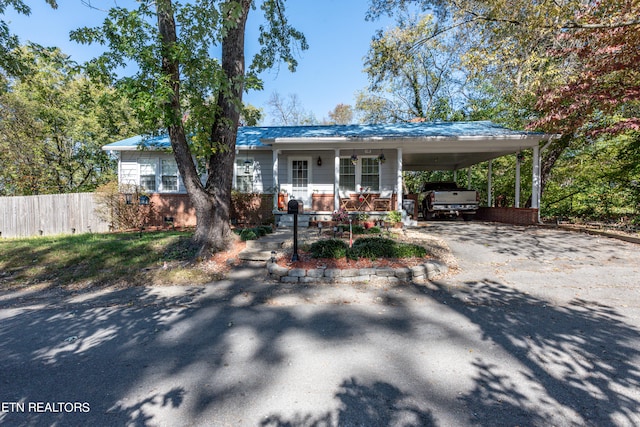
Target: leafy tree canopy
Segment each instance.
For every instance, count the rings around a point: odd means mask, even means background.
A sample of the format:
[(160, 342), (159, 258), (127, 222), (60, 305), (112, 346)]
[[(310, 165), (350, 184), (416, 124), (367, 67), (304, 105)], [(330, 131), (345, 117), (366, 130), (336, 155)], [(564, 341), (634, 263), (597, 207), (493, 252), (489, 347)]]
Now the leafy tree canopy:
[(10, 54), (24, 64), (24, 75), (11, 80), (6, 91), (0, 94), (0, 193), (7, 195), (21, 195), (91, 191), (104, 182), (114, 178), (115, 164), (100, 147), (114, 140), (131, 134), (131, 111), (125, 100), (111, 88), (91, 81), (78, 71), (79, 67), (57, 48), (46, 48), (36, 45), (27, 45), (14, 50)]

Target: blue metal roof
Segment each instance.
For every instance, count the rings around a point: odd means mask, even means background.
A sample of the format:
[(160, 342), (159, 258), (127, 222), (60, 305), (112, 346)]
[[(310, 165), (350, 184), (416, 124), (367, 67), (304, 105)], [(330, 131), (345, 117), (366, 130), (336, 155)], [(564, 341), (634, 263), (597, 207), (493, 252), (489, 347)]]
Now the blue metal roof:
[[(313, 126), (239, 127), (236, 144), (239, 147), (269, 147), (269, 141), (281, 138), (342, 138), (365, 139), (374, 137), (389, 138), (465, 137), (482, 136), (490, 137), (509, 136), (539, 135), (540, 133), (511, 130), (488, 121), (476, 121), (472, 122), (432, 122), (362, 125), (319, 125)], [(147, 148), (170, 148), (170, 143), (167, 135), (152, 137), (136, 136), (106, 145), (103, 149), (116, 151), (136, 148), (142, 145)]]

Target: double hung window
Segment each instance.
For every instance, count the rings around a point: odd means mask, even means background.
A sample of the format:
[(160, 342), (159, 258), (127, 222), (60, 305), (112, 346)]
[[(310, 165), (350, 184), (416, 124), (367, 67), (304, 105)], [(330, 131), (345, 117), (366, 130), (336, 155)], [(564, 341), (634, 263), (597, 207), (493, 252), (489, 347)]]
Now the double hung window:
[(163, 192), (177, 192), (179, 188), (178, 171), (177, 165), (174, 159), (163, 159), (161, 162), (161, 183)]
[(339, 187), (341, 192), (358, 192), (362, 189), (368, 191), (379, 191), (380, 185), (380, 164), (377, 158), (373, 157), (361, 157), (353, 164), (351, 158), (340, 158), (340, 169), (339, 167), (340, 180)]
[(253, 159), (236, 158), (236, 182), (235, 189), (243, 193), (249, 193), (253, 192), (253, 175), (254, 163)]
[(147, 192), (156, 192), (156, 179), (157, 161), (152, 159), (139, 159), (140, 187)]

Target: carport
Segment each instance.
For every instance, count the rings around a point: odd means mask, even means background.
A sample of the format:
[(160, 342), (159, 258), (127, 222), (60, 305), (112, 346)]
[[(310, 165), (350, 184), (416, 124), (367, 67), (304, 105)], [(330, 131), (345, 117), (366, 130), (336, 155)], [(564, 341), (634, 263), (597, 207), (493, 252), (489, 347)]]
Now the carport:
[(492, 207), (491, 192), (491, 160), (507, 155), (517, 155), (515, 199), (515, 209), (520, 207), (520, 153), (526, 150), (532, 150), (533, 163), (532, 174), (532, 193), (531, 208), (538, 211), (540, 203), (540, 153), (545, 147), (544, 142), (549, 141), (556, 136), (543, 133), (511, 130), (488, 121), (473, 122), (431, 122), (378, 125), (316, 126), (271, 129), (260, 135), (260, 143), (273, 149), (273, 181), (276, 187), (280, 186), (281, 171), (280, 162), (289, 155), (304, 153), (317, 156), (332, 153), (334, 161), (329, 163), (334, 165), (332, 184), (333, 207), (336, 211), (340, 205), (341, 182), (341, 162), (350, 156), (357, 158), (362, 156), (386, 153), (386, 157), (394, 163), (393, 168), (385, 167), (386, 177), (381, 178), (381, 182), (392, 174), (396, 176), (387, 183), (387, 190), (392, 191), (396, 209), (402, 210), (402, 171), (452, 170), (461, 171), (466, 169), (470, 175), (472, 166), (489, 160), (488, 195), (487, 205)]

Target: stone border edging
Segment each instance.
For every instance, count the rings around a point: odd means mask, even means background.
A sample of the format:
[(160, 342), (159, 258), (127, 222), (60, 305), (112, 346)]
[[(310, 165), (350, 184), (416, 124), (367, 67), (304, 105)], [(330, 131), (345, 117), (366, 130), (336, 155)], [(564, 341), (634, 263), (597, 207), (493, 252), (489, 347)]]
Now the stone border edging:
[(440, 261), (436, 260), (427, 260), (422, 264), (412, 267), (391, 268), (387, 267), (356, 268), (350, 269), (328, 268), (306, 269), (284, 267), (270, 261), (266, 265), (270, 277), (284, 283), (355, 283), (372, 282), (390, 284), (411, 281), (423, 282), (427, 280), (431, 280), (438, 276), (448, 272), (448, 266)]
[(612, 238), (636, 244), (640, 244), (640, 237), (637, 237), (609, 232), (605, 230), (599, 230), (581, 226), (577, 225), (563, 224), (546, 224), (538, 224), (544, 227), (560, 229), (568, 231), (576, 232), (580, 232), (606, 237)]

